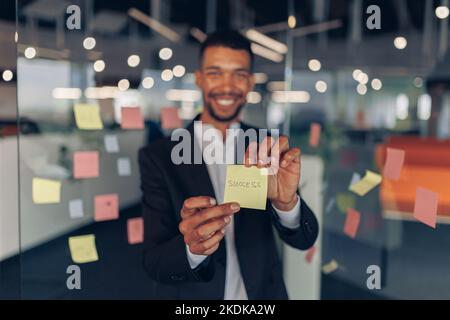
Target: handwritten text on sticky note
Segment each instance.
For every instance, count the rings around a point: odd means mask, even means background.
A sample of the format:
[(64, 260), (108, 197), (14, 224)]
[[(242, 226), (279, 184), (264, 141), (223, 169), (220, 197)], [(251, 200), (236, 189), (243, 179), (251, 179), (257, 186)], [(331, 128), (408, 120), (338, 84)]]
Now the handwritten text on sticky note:
[(224, 199), (224, 203), (231, 202), (238, 202), (242, 208), (247, 208), (265, 210), (266, 206), (267, 196), (268, 180), (267, 169), (264, 168), (260, 169), (254, 166), (250, 167), (246, 167), (242, 165), (228, 165), (225, 186)]

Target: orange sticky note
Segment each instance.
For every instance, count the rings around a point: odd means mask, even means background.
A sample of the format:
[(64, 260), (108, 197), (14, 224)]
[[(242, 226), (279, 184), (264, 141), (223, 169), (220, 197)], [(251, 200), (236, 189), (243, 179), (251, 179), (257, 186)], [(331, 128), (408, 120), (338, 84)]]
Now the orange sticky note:
[(96, 151), (81, 151), (79, 152), (75, 152), (73, 156), (73, 166), (74, 164), (73, 172), (74, 178), (78, 179), (85, 178), (93, 178), (99, 176), (99, 153)]
[(94, 221), (102, 221), (113, 220), (118, 219), (119, 215), (119, 209), (118, 205), (119, 201), (117, 194), (107, 194), (103, 195), (99, 195), (95, 197), (95, 208)]
[(163, 107), (165, 108), (161, 108), (160, 113), (161, 111), (161, 122), (162, 128), (166, 129), (170, 129), (181, 128), (182, 126), (182, 122), (180, 118), (179, 119), (178, 108), (174, 107)]
[(350, 237), (355, 238), (357, 233), (360, 222), (360, 213), (352, 208), (348, 208), (347, 211), (347, 215), (344, 227), (344, 233)]
[(142, 216), (137, 218), (132, 218), (127, 220), (127, 222), (128, 240), (129, 244), (136, 244), (141, 243), (143, 242), (144, 230), (144, 225)]
[(388, 179), (394, 180), (398, 180), (400, 177), (402, 166), (403, 166), (405, 153), (404, 150), (397, 149), (391, 148), (387, 148), (387, 154), (386, 161), (383, 172), (383, 176)]
[(427, 225), (433, 228), (436, 228), (437, 211), (438, 203), (438, 195), (434, 192), (417, 186), (416, 191), (416, 196), (414, 208), (414, 218)]
[(316, 251), (316, 247), (314, 246), (310, 248), (306, 253), (305, 258), (307, 263), (311, 263)]
[(310, 146), (314, 147), (318, 147), (320, 141), (321, 129), (321, 125), (317, 123), (312, 123), (310, 127), (310, 133), (309, 142)]
[(144, 122), (140, 107), (122, 107), (121, 110), (121, 128), (124, 129), (144, 129)]

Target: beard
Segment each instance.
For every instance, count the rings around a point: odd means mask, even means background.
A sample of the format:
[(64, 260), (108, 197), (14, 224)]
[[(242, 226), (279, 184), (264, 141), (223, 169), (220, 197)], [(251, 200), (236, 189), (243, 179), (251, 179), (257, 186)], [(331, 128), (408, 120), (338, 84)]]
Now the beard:
[(208, 112), (214, 120), (218, 121), (219, 122), (228, 122), (238, 117), (242, 109), (245, 105), (244, 103), (239, 105), (238, 107), (232, 115), (225, 117), (219, 116), (214, 110), (211, 104), (207, 103), (205, 105)]
[[(242, 109), (245, 105), (247, 103), (244, 103), (240, 104), (232, 115), (225, 117), (223, 117), (217, 114), (214, 110), (211, 104), (205, 102), (206, 109), (213, 119), (219, 122), (228, 122), (238, 117)], [(241, 94), (237, 92), (234, 92), (234, 95), (239, 98), (241, 98)], [(209, 96), (212, 100), (216, 95), (215, 93), (211, 93)], [(221, 94), (216, 94), (219, 95)]]

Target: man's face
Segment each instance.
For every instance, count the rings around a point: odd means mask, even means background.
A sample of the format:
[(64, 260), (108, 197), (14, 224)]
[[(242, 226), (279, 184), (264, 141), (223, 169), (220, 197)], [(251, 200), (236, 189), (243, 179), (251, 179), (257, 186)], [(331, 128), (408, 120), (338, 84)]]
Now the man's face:
[(204, 52), (201, 68), (196, 73), (196, 84), (202, 90), (205, 107), (207, 112), (217, 121), (226, 122), (231, 121), (237, 118), (242, 107), (245, 105), (248, 92), (252, 90), (254, 83), (251, 67), (250, 55), (244, 50), (237, 50), (229, 48), (217, 46), (218, 47), (208, 47)]

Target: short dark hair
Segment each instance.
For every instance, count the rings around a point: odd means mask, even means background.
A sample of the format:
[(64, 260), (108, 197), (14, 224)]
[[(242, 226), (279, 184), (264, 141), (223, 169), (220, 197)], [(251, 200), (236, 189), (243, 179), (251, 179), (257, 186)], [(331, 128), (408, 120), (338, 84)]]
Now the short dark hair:
[(200, 50), (199, 59), (200, 57), (200, 63), (202, 63), (204, 52), (208, 47), (224, 47), (233, 49), (238, 50), (243, 50), (247, 51), (250, 57), (250, 68), (253, 69), (253, 65), (254, 55), (251, 49), (251, 42), (239, 32), (235, 30), (222, 30), (209, 34), (207, 37), (202, 43)]

